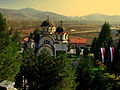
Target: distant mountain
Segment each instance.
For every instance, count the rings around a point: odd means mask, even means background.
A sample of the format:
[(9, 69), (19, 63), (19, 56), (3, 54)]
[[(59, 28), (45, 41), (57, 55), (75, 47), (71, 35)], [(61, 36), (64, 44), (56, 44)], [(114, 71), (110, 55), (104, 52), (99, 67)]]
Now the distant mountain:
[(35, 13), (44, 12), (42, 11), (31, 8), (24, 8), (22, 9), (16, 10), (20, 12), (24, 12), (27, 13), (25, 12), (31, 13)]
[(81, 16), (80, 19), (81, 21), (92, 22), (103, 22), (116, 23), (120, 23), (120, 15), (116, 15), (112, 16), (101, 14), (89, 14), (91, 15)]
[(53, 20), (67, 20), (69, 17), (62, 15), (51, 12), (46, 11), (42, 11), (31, 8), (26, 8), (18, 10), (8, 9), (4, 9), (0, 8), (0, 12), (9, 19), (20, 20), (29, 20), (27, 19), (31, 20), (29, 19), (36, 20), (41, 20), (46, 19), (47, 16), (51, 16), (49, 17)]
[(70, 21), (85, 22), (99, 23), (103, 22), (102, 23), (106, 21), (106, 22), (115, 23), (120, 23), (120, 15), (115, 15), (111, 16), (102, 14), (92, 14), (84, 16), (78, 17), (80, 16), (74, 17), (70, 17), (58, 14), (53, 12), (45, 11), (38, 10), (31, 8), (26, 8), (17, 10), (11, 9), (6, 9), (0, 8), (0, 11), (5, 17), (6, 15), (7, 19), (20, 20), (45, 20), (47, 16), (50, 16), (50, 19), (56, 21), (65, 20), (63, 21), (67, 20), (65, 21)]

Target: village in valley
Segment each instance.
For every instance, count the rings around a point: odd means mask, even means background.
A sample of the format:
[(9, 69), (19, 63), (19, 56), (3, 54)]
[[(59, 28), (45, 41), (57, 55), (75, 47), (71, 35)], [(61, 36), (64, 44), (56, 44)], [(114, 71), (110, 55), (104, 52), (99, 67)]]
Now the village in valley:
[[(50, 11), (44, 11), (32, 8), (9, 9), (0, 7), (0, 90), (120, 90), (120, 15), (112, 15), (98, 14), (98, 13), (81, 16), (71, 16), (76, 13), (72, 13), (68, 16), (67, 16)], [(36, 2), (30, 0), (29, 4), (37, 6), (34, 8), (38, 8), (36, 3), (41, 1), (36, 0)], [(64, 9), (60, 8), (64, 14), (69, 12), (66, 10), (67, 5), (65, 5)], [(13, 3), (6, 0), (5, 2), (1, 1), (4, 5), (6, 2), (6, 6)], [(50, 9), (57, 12), (58, 7)], [(49, 6), (46, 0), (40, 2), (46, 2), (45, 5)], [(69, 4), (71, 5), (73, 2), (70, 0)], [(20, 1), (24, 7), (25, 1), (24, 3)], [(19, 6), (17, 3), (14, 7)], [(79, 10), (77, 10), (76, 15), (78, 14)], [(53, 6), (51, 2), (51, 7), (55, 6), (57, 5)], [(16, 0), (12, 0), (16, 3)], [(66, 12), (63, 12), (65, 8)], [(61, 6), (64, 5), (62, 2)], [(83, 13), (81, 9), (81, 14)], [(54, 4), (56, 1), (54, 0)], [(75, 11), (76, 9), (72, 10)], [(80, 7), (80, 6), (76, 3)]]

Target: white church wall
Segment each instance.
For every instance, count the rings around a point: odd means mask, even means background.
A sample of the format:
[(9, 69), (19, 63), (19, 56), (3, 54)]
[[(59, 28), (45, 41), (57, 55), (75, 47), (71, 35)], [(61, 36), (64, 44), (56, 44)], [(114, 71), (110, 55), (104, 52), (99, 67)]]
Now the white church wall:
[(45, 44), (44, 41), (47, 40), (50, 42), (49, 44), (53, 45), (54, 43), (53, 39), (48, 36), (44, 37), (43, 36), (40, 40), (40, 46), (43, 44)]
[(64, 44), (63, 41), (59, 41), (59, 44), (54, 44), (55, 50), (60, 50), (63, 51), (61, 50), (66, 51), (67, 49), (67, 44)]

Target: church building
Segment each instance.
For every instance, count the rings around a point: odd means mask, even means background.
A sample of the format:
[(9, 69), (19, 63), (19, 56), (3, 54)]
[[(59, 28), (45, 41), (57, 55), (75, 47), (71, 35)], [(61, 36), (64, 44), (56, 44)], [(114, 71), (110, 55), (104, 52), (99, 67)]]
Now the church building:
[(48, 20), (43, 21), (41, 25), (40, 26), (41, 32), (38, 36), (38, 38), (39, 39), (35, 40), (35, 49), (37, 53), (37, 55), (39, 55), (42, 49), (43, 50), (45, 48), (50, 52), (51, 56), (55, 56), (59, 53), (67, 53), (67, 48), (68, 50), (67, 46), (68, 42), (68, 33), (63, 31), (65, 30), (65, 29), (62, 24), (62, 21), (60, 22), (61, 24), (59, 27), (56, 27), (53, 22), (49, 20), (49, 18), (46, 19)]

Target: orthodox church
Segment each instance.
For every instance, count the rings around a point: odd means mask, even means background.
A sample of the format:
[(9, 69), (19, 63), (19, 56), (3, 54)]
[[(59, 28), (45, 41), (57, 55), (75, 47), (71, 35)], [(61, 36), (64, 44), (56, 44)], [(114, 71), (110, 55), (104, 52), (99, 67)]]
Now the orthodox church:
[(67, 53), (67, 48), (68, 50), (67, 46), (68, 42), (68, 33), (63, 31), (65, 30), (65, 29), (62, 24), (62, 22), (61, 20), (61, 25), (58, 27), (55, 26), (53, 22), (49, 20), (49, 18), (46, 19), (48, 20), (43, 21), (41, 25), (40, 26), (41, 32), (38, 36), (37, 40), (35, 40), (35, 50), (37, 53), (38, 56), (42, 49), (43, 50), (45, 48), (50, 52), (51, 56), (55, 56), (59, 53)]

